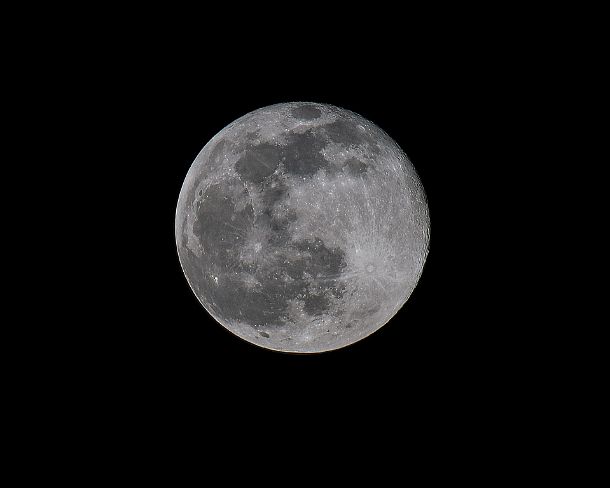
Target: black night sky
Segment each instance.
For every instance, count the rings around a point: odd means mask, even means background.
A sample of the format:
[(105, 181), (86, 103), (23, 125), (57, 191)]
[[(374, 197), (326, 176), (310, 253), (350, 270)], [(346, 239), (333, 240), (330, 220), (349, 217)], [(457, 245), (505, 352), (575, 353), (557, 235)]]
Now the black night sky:
[[(505, 255), (493, 250), (504, 237), (493, 230), (494, 210), (487, 203), (501, 180), (498, 116), (512, 103), (498, 81), (505, 75), (491, 61), (494, 56), (475, 41), (453, 42), (421, 37), (414, 45), (396, 34), (370, 46), (334, 42), (330, 50), (322, 43), (269, 43), (269, 31), (263, 38), (251, 37), (247, 49), (238, 43), (226, 46), (208, 37), (192, 44), (191, 40), (168, 42), (161, 36), (154, 41), (128, 43), (116, 58), (106, 60), (112, 71), (93, 70), (85, 76), (100, 75), (87, 97), (96, 101), (85, 109), (101, 115), (96, 125), (103, 128), (99, 146), (106, 152), (102, 169), (112, 182), (106, 193), (108, 212), (119, 217), (111, 220), (103, 237), (109, 244), (111, 279), (105, 284), (101, 314), (109, 317), (89, 331), (80, 355), (102, 356), (94, 374), (109, 379), (122, 393), (136, 397), (160, 394), (159, 401), (194, 406), (216, 404), (235, 410), (256, 401), (283, 411), (296, 403), (313, 406), (342, 401), (364, 410), (373, 403), (399, 409), (416, 398), (431, 409), (465, 395), (479, 394), (498, 382), (512, 367), (506, 359), (516, 331), (503, 325), (505, 310), (496, 306), (496, 291), (488, 276), (501, 272)], [(186, 173), (201, 148), (222, 128), (244, 114), (266, 105), (291, 101), (309, 101), (333, 104), (360, 114), (388, 132), (413, 162), (427, 194), (431, 221), (430, 251), (419, 284), (402, 310), (389, 323), (369, 337), (347, 348), (323, 354), (295, 355), (263, 350), (238, 338), (213, 321), (194, 296), (180, 268), (175, 245), (174, 221), (177, 198)]]

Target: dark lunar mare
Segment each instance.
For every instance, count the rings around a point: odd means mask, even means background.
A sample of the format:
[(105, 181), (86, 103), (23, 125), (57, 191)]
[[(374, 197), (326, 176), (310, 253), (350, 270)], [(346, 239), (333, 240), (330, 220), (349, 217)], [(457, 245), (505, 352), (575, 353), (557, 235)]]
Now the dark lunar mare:
[(257, 184), (262, 182), (276, 171), (282, 159), (282, 147), (277, 145), (268, 143), (262, 143), (255, 146), (249, 145), (247, 150), (243, 156), (236, 162), (235, 169), (242, 179)]
[[(358, 128), (356, 123), (349, 120), (338, 119), (332, 123), (309, 129), (302, 133), (291, 133), (286, 136), (286, 140), (284, 144), (262, 143), (256, 145), (252, 143), (252, 139), (242, 147), (244, 153), (235, 164), (236, 171), (244, 181), (257, 184), (263, 183), (283, 165), (283, 169), (287, 174), (304, 177), (311, 177), (321, 169), (325, 169), (330, 175), (336, 172), (327, 159), (323, 156), (322, 151), (329, 142), (333, 142), (347, 146), (366, 144), (373, 153), (379, 153), (379, 146), (366, 132)], [(344, 166), (346, 171), (350, 174), (359, 176), (367, 172), (367, 164), (352, 157)], [(305, 114), (311, 114), (315, 111), (320, 112), (317, 108), (305, 105), (292, 110), (293, 116), (295, 112), (300, 118), (308, 120)]]
[(354, 158), (350, 158), (344, 163), (343, 167), (346, 172), (352, 176), (360, 176), (367, 172), (367, 165), (363, 162), (358, 159)]
[(236, 162), (235, 169), (242, 179), (251, 183), (260, 184), (274, 173), (282, 162), (286, 173), (299, 176), (313, 176), (319, 169), (328, 167), (329, 163), (320, 152), (327, 145), (325, 140), (315, 134), (311, 129), (302, 134), (295, 133), (287, 136), (287, 145), (278, 145), (267, 143), (263, 143), (256, 145), (248, 145), (243, 156)]
[[(302, 300), (304, 312), (311, 316), (318, 316), (330, 309), (331, 300), (342, 296), (345, 287), (341, 284), (341, 272), (345, 265), (345, 252), (338, 248), (328, 248), (320, 238), (314, 236), (306, 240), (294, 241), (290, 233), (290, 224), (296, 220), (296, 214), (277, 214), (274, 210), (290, 193), (280, 174), (309, 178), (321, 169), (335, 173), (321, 152), (330, 141), (346, 145), (369, 144), (376, 148), (376, 144), (352, 121), (338, 119), (335, 122), (299, 133), (288, 134), (283, 144), (264, 143), (254, 144), (254, 137), (249, 137), (235, 166), (239, 178), (209, 187), (197, 204), (193, 233), (203, 248), (202, 256), (198, 257), (188, 249), (183, 251), (187, 274), (194, 277), (194, 284), (199, 296), (205, 299), (216, 314), (226, 320), (240, 320), (258, 327), (285, 325), (291, 300)], [(252, 184), (260, 194), (263, 207), (257, 215), (250, 204), (238, 212), (230, 196), (238, 189), (245, 189), (245, 183)], [(260, 253), (263, 259), (249, 263), (242, 262), (239, 255), (251, 230), (257, 230), (268, 238)], [(291, 116), (305, 120), (317, 119), (321, 114), (320, 109), (305, 104), (292, 109)], [(367, 164), (352, 157), (343, 166), (343, 170), (353, 176), (367, 173)], [(213, 149), (210, 157), (213, 168), (218, 164), (219, 155), (226, 143), (220, 140)], [(249, 276), (253, 279), (246, 283), (243, 276)], [(265, 256), (275, 256), (272, 260), (264, 259)]]
[[(262, 193), (263, 211), (256, 216), (250, 203), (238, 211), (230, 195), (245, 188), (242, 181), (235, 179), (208, 187), (196, 205), (196, 215), (193, 231), (203, 249), (200, 258), (184, 245), (181, 251), (181, 258), (199, 296), (204, 298), (217, 316), (229, 320), (241, 320), (257, 327), (270, 327), (286, 324), (290, 300), (303, 300), (304, 312), (315, 317), (329, 310), (331, 297), (340, 298), (344, 292), (340, 280), (341, 271), (345, 266), (345, 254), (340, 248), (327, 248), (321, 239), (314, 237), (309, 240), (293, 241), (289, 230), (290, 224), (296, 217), (290, 213), (281, 217), (274, 217), (273, 208), (287, 196), (288, 189), (276, 176), (259, 178), (266, 171), (257, 166), (257, 170), (243, 172), (248, 181), (260, 181), (259, 189)], [(261, 252), (262, 256), (276, 256), (271, 262), (264, 259), (250, 263), (243, 262), (239, 257), (249, 232), (256, 229), (269, 238)], [(252, 277), (258, 284), (254, 286), (244, 281), (244, 274)], [(306, 280), (306, 273), (313, 278), (311, 283)]]
[(326, 141), (322, 138), (315, 134), (313, 130), (308, 130), (302, 134), (296, 133), (288, 135), (288, 143), (284, 148), (282, 155), (285, 171), (292, 175), (309, 177), (314, 175), (320, 168), (327, 168), (331, 165), (324, 157), (321, 151), (326, 146)]
[(348, 146), (354, 145), (367, 144), (372, 153), (378, 154), (380, 150), (377, 142), (364, 131), (359, 129), (356, 123), (350, 120), (342, 119), (337, 119), (337, 120), (329, 124), (323, 126), (322, 130), (323, 130), (330, 141)]
[(300, 106), (294, 107), (291, 111), (291, 115), (295, 118), (302, 120), (306, 120), (307, 121), (316, 119), (321, 116), (321, 111), (317, 108), (309, 104), (301, 104)]

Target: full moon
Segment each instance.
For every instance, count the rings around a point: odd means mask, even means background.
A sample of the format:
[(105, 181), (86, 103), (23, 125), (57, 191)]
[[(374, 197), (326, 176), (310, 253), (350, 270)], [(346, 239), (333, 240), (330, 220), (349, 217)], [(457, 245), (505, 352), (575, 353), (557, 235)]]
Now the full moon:
[(326, 104), (296, 102), (279, 104), (252, 111), (227, 126), (209, 141), (194, 160), (183, 182), (176, 209), (175, 236), (180, 265), (192, 290), (207, 312), (230, 332), (254, 344), (272, 350), (297, 353), (317, 353), (339, 349), (363, 339), (385, 325), (408, 300), (421, 275), (429, 249), (430, 223), (426, 194), (413, 165), (397, 144), (378, 126), (350, 111)]

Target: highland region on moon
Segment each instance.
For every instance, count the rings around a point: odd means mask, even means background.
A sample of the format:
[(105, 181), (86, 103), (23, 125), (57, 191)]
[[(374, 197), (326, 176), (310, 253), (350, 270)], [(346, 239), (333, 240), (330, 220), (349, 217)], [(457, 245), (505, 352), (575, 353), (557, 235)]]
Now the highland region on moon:
[(259, 346), (279, 351), (307, 353), (328, 351), (350, 345), (379, 329), (392, 318), (407, 300), (419, 280), (428, 251), (430, 223), (425, 192), (411, 162), (393, 140), (378, 127), (353, 112), (328, 105), (298, 102), (274, 105), (251, 112), (225, 127), (202, 149), (189, 170), (181, 190), (176, 211), (175, 232), (180, 263), (191, 288), (203, 306), (221, 325), (240, 337)]

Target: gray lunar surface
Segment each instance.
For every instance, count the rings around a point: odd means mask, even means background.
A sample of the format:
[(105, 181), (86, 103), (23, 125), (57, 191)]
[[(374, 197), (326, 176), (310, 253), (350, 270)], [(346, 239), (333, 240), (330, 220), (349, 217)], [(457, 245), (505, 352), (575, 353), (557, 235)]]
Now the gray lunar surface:
[(206, 144), (189, 169), (180, 193), (176, 211), (175, 234), (178, 254), (182, 269), (195, 296), (216, 321), (234, 334), (261, 347), (285, 352), (312, 353), (340, 349), (369, 335), (387, 323), (406, 302), (419, 280), (428, 251), (430, 230), (428, 207), (423, 187), (410, 160), (384, 131), (355, 113), (329, 105), (302, 102), (273, 105), (249, 113), (224, 128)]

